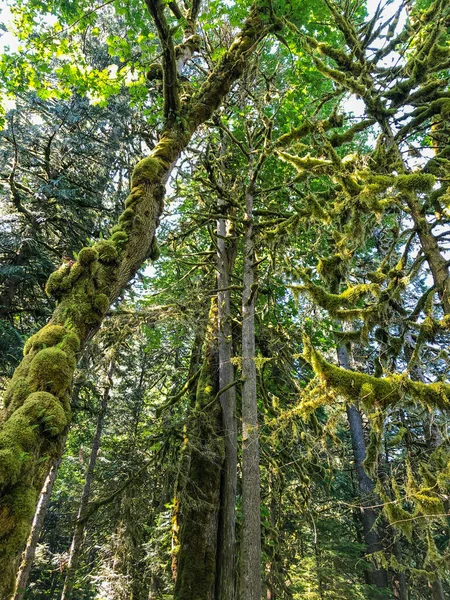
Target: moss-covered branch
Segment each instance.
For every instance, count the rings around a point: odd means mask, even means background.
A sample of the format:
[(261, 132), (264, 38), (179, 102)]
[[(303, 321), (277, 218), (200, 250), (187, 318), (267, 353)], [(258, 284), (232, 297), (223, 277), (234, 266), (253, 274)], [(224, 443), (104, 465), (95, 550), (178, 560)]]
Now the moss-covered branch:
[(399, 403), (404, 400), (415, 403), (446, 410), (450, 409), (450, 385), (442, 383), (433, 383), (427, 384), (410, 380), (406, 375), (393, 375), (383, 378), (379, 378), (366, 374), (347, 370), (327, 362), (313, 347), (310, 340), (305, 335), (303, 357), (312, 367), (316, 375), (332, 389), (338, 393), (348, 402), (359, 401), (370, 408), (382, 408)]

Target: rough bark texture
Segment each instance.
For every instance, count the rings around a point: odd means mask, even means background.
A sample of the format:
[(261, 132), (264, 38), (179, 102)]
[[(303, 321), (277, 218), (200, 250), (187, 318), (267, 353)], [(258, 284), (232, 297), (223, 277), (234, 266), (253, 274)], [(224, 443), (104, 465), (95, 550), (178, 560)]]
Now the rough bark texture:
[(233, 82), (242, 74), (248, 55), (269, 30), (255, 6), (250, 12), (242, 30), (215, 69), (196, 94), (182, 105), (176, 119), (168, 119), (160, 140), (151, 154), (136, 165), (131, 179), (131, 191), (117, 225), (113, 228), (111, 237), (81, 250), (75, 263), (63, 266), (48, 279), (47, 290), (58, 303), (50, 322), (26, 343), (22, 362), (16, 370), (5, 396), (5, 408), (0, 429), (0, 573), (0, 599), (7, 600), (13, 589), (17, 564), (28, 536), (38, 497), (50, 467), (58, 455), (58, 450), (71, 418), (69, 400), (73, 374), (80, 349), (98, 328), (111, 303), (117, 298), (124, 287), (151, 254), (155, 232), (163, 206), (164, 187), (173, 165), (200, 124), (209, 118), (228, 92)]
[[(218, 383), (217, 314), (213, 306), (210, 316), (210, 325), (204, 347), (204, 360), (197, 386), (195, 409), (187, 432), (184, 451), (190, 455), (187, 472), (179, 474), (185, 481), (181, 487), (182, 493), (176, 500), (179, 504), (178, 520), (180, 524), (176, 579), (174, 591), (174, 600), (215, 600), (215, 583), (221, 475), (225, 452), (222, 431), (222, 412), (220, 403), (217, 397)], [(183, 461), (182, 466), (188, 463)]]
[(55, 462), (50, 471), (47, 477), (42, 491), (39, 500), (33, 520), (30, 535), (28, 539), (27, 546), (23, 555), (21, 565), (17, 576), (14, 596), (12, 600), (22, 600), (25, 593), (34, 559), (37, 545), (42, 530), (47, 509), (57, 475), (59, 466), (61, 459), (62, 453)]
[(217, 228), (217, 286), (219, 290), (218, 295), (218, 342), (219, 364), (219, 389), (229, 388), (220, 395), (220, 402), (222, 409), (224, 442), (225, 446), (225, 458), (222, 478), (220, 518), (219, 522), (218, 573), (216, 585), (216, 594), (217, 600), (234, 600), (235, 592), (235, 517), (237, 474), (237, 433), (236, 410), (236, 391), (233, 385), (235, 374), (231, 361), (233, 349), (230, 304), (230, 275), (233, 261), (230, 256), (227, 240), (227, 219), (218, 219)]
[[(373, 504), (374, 496), (374, 484), (371, 479), (364, 470), (364, 461), (366, 457), (366, 446), (362, 418), (358, 408), (351, 404), (346, 407), (347, 415), (350, 429), (355, 468), (357, 479), (360, 498), (360, 511), (359, 515), (363, 530), (364, 540), (366, 547), (366, 552), (369, 556), (375, 552), (382, 550), (382, 544), (376, 528), (377, 512), (369, 506)], [(373, 569), (367, 572), (368, 582), (375, 585), (380, 588), (385, 588), (388, 584), (386, 570), (381, 570)], [(341, 345), (337, 350), (339, 363), (344, 368), (350, 370), (351, 368), (349, 353), (345, 346)]]
[(259, 445), (255, 352), (255, 270), (253, 216), (253, 190), (250, 186), (246, 194), (246, 213), (244, 219), (245, 232), (244, 237), (243, 277), (242, 330), (242, 375), (243, 379), (242, 396), (242, 527), (240, 577), (240, 600), (260, 600), (262, 591), (261, 586), (261, 545), (260, 500)]
[(112, 378), (114, 367), (114, 361), (111, 360), (108, 370), (107, 377), (108, 379), (104, 391), (97, 419), (96, 429), (92, 444), (91, 451), (82, 492), (71, 544), (69, 552), (69, 557), (68, 564), (61, 600), (70, 600), (73, 596), (75, 579), (85, 527), (85, 520), (96, 463), (99, 449), (104, 419), (106, 414), (112, 382)]

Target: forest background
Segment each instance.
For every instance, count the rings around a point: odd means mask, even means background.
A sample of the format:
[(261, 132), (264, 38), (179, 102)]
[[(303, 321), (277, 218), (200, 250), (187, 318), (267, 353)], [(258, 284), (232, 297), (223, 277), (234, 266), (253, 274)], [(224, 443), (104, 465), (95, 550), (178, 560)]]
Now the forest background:
[(444, 599), (450, 596), (449, 540), (448, 341), (450, 324), (449, 235), (450, 6), (447, 1), (290, 0), (220, 1), (105, 0), (94, 4), (85, 0), (17, 0), (2, 8), (0, 179), (0, 382), (3, 398), (0, 426), (0, 598), (235, 600)]

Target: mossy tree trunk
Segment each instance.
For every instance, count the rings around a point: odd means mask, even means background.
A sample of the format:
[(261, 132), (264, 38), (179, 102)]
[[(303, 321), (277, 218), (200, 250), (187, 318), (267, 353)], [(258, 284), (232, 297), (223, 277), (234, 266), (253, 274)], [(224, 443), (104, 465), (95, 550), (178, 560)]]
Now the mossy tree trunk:
[(204, 359), (197, 385), (195, 406), (187, 429), (184, 452), (190, 458), (182, 460), (182, 467), (187, 467), (186, 471), (179, 474), (183, 481), (179, 487), (180, 493), (176, 500), (179, 526), (178, 539), (176, 579), (174, 591), (174, 600), (215, 600), (218, 528), (220, 503), (221, 475), (225, 454), (221, 405), (217, 396), (219, 390), (217, 332), (217, 311), (214, 305), (210, 314), (210, 325), (208, 329), (204, 346)]
[(69, 551), (68, 565), (65, 578), (63, 589), (61, 596), (61, 600), (70, 600), (73, 596), (76, 573), (79, 560), (86, 523), (86, 516), (98, 453), (100, 448), (100, 443), (104, 420), (106, 414), (110, 393), (114, 368), (114, 358), (110, 362), (107, 374), (107, 382), (103, 394), (97, 419), (96, 428), (93, 438), (89, 460), (77, 515), (74, 527), (73, 535)]
[(250, 183), (247, 189), (244, 222), (242, 319), (242, 376), (243, 380), (242, 393), (242, 528), (240, 566), (240, 600), (260, 600), (262, 591), (261, 576), (261, 532), (260, 499), (259, 444), (258, 410), (257, 403), (257, 383), (255, 357), (255, 302), (256, 288), (253, 213), (254, 180), (251, 162), (249, 158), (250, 176)]
[(6, 600), (12, 592), (17, 564), (28, 536), (38, 497), (50, 467), (58, 454), (60, 445), (71, 419), (69, 398), (73, 375), (79, 353), (87, 340), (95, 333), (111, 303), (116, 300), (125, 286), (151, 254), (155, 244), (155, 233), (163, 207), (165, 185), (174, 164), (199, 126), (211, 117), (234, 82), (243, 73), (247, 57), (272, 27), (263, 8), (253, 6), (240, 32), (213, 72), (195, 94), (184, 102), (179, 101), (167, 111), (165, 125), (158, 143), (149, 156), (138, 163), (133, 171), (130, 194), (126, 201), (124, 210), (110, 237), (80, 251), (75, 264), (66, 264), (53, 274), (47, 284), (47, 292), (57, 300), (57, 306), (49, 323), (25, 344), (23, 361), (16, 370), (5, 396), (5, 409), (0, 430), (0, 573), (0, 599)]

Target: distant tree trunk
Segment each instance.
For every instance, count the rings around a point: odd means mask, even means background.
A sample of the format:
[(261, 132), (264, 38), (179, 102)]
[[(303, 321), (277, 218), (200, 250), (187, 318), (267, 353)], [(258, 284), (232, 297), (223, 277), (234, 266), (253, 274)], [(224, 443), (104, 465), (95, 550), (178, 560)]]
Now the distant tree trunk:
[(85, 521), (95, 467), (99, 449), (104, 420), (107, 409), (112, 381), (112, 377), (114, 369), (114, 359), (111, 359), (107, 373), (107, 383), (105, 387), (97, 419), (96, 429), (93, 440), (91, 450), (89, 461), (85, 477), (85, 481), (82, 492), (71, 544), (69, 552), (69, 557), (68, 564), (61, 600), (70, 600), (73, 596), (73, 590), (83, 537), (86, 525)]
[(16, 591), (13, 600), (22, 600), (26, 590), (30, 573), (34, 560), (36, 548), (43, 526), (45, 517), (60, 464), (65, 443), (64, 438), (61, 448), (61, 452), (54, 464), (48, 475), (41, 493), (33, 520), (30, 534), (16, 581)]
[(187, 470), (179, 473), (183, 481), (178, 483), (179, 494), (175, 501), (179, 529), (177, 534), (179, 547), (176, 562), (176, 579), (174, 591), (174, 600), (214, 600), (215, 590), (221, 475), (225, 455), (221, 404), (217, 397), (218, 389), (217, 309), (213, 302), (210, 314), (209, 326), (204, 346), (204, 359), (197, 385), (195, 407), (187, 428), (182, 463)]
[[(219, 522), (219, 536), (216, 587), (216, 594), (217, 600), (234, 600), (235, 594), (235, 547), (236, 543), (235, 520), (237, 476), (237, 433), (236, 410), (236, 391), (233, 385), (235, 374), (232, 362), (233, 348), (231, 316), (230, 307), (230, 275), (234, 261), (229, 246), (229, 234), (227, 228), (229, 223), (225, 216), (217, 221), (217, 249), (218, 329), (219, 381), (219, 389), (227, 389), (220, 396), (220, 402), (222, 409), (225, 456), (221, 489), (221, 506)], [(219, 210), (226, 211), (227, 204), (219, 200)]]
[[(429, 416), (425, 421), (423, 428), (425, 441), (431, 453), (442, 444), (442, 438), (439, 430), (431, 416)], [(433, 600), (445, 600), (445, 596), (441, 580), (438, 576), (435, 581), (428, 582), (432, 590), (432, 596)], [(417, 364), (412, 366), (411, 374), (413, 378), (423, 383), (427, 382), (425, 374), (420, 364)], [(411, 360), (414, 350), (415, 343), (411, 335), (407, 334), (405, 338), (405, 355), (408, 360)], [(447, 500), (444, 504), (446, 512), (448, 513), (449, 504)], [(446, 312), (446, 307), (443, 301), (444, 311)]]
[[(360, 502), (361, 506), (359, 515), (362, 526), (367, 555), (371, 555), (375, 552), (382, 550), (382, 544), (376, 528), (377, 513), (370, 505), (374, 499), (374, 485), (371, 479), (366, 472), (363, 464), (366, 457), (366, 445), (362, 420), (359, 410), (353, 405), (347, 405), (346, 409), (350, 430), (355, 468), (358, 485)], [(379, 569), (373, 569), (367, 572), (368, 582), (380, 588), (385, 588), (388, 584), (387, 574), (385, 570)], [(345, 345), (340, 345), (337, 351), (339, 364), (344, 368), (350, 370), (351, 368), (349, 352)]]
[(261, 545), (259, 443), (255, 351), (255, 295), (256, 291), (253, 212), (254, 181), (252, 176), (246, 195), (246, 211), (244, 219), (243, 294), (242, 301), (242, 376), (243, 380), (242, 393), (242, 526), (240, 576), (240, 600), (261, 600)]

